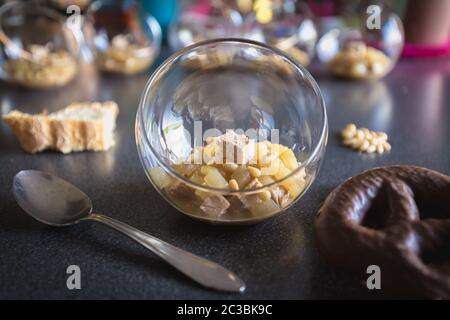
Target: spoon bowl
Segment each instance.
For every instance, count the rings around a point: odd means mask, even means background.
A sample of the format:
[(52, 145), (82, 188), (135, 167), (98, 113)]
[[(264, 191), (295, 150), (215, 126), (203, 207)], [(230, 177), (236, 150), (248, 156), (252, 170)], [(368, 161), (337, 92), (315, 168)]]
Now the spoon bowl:
[(82, 219), (86, 218), (92, 213), (92, 203), (88, 196), (75, 186), (64, 180), (54, 175), (44, 172), (33, 170), (25, 170), (20, 172), (14, 177), (13, 184), (13, 192), (16, 200), (20, 206), (30, 215), (37, 220), (43, 223), (54, 226), (67, 226), (78, 222)]

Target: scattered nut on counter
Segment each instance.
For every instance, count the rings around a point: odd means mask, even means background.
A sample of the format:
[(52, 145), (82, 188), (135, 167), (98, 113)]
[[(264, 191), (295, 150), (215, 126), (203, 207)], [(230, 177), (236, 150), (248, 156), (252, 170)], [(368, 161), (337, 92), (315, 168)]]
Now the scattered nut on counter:
[[(206, 214), (212, 217), (219, 217), (225, 214), (241, 214), (246, 213), (250, 216), (261, 216), (279, 212), (299, 196), (300, 196), (307, 186), (305, 170), (298, 161), (292, 149), (285, 146), (267, 141), (257, 142), (245, 135), (240, 135), (228, 130), (226, 134), (208, 139), (206, 146), (194, 148), (189, 157), (184, 161), (172, 165), (172, 169), (182, 176), (194, 183), (207, 188), (224, 189), (225, 192), (206, 191), (188, 185), (166, 173), (162, 168), (156, 167), (152, 168), (149, 173), (157, 187), (181, 207), (194, 203), (193, 207), (201, 210), (198, 214)], [(256, 188), (260, 188), (266, 185), (271, 185), (255, 193), (250, 192)], [(298, 171), (287, 179), (281, 180), (295, 171)], [(228, 194), (226, 190), (243, 192)]]
[(391, 146), (388, 142), (388, 135), (383, 132), (378, 132), (372, 131), (366, 128), (357, 128), (355, 124), (352, 123), (345, 126), (341, 133), (344, 145), (349, 147), (355, 150), (368, 153), (376, 153), (380, 154), (391, 151)]
[(147, 69), (152, 64), (154, 57), (154, 53), (152, 48), (148, 46), (137, 45), (132, 43), (128, 35), (119, 34), (114, 37), (111, 42), (111, 46), (104, 52), (98, 52), (97, 57), (97, 63), (100, 69), (107, 72), (129, 74), (133, 74), (141, 72)]
[(66, 50), (50, 51), (49, 46), (35, 45), (31, 45), (27, 48), (30, 54), (30, 58), (21, 58), (5, 61), (4, 69), (7, 74), (10, 81), (31, 88), (46, 88), (59, 87), (63, 86), (72, 80), (76, 74), (78, 69), (77, 61)]
[(343, 77), (357, 79), (374, 79), (383, 77), (390, 70), (391, 62), (390, 58), (380, 50), (366, 45), (365, 43), (358, 41), (354, 41), (347, 44), (346, 48), (342, 51), (336, 54), (332, 60), (328, 64), (332, 73), (338, 76)]

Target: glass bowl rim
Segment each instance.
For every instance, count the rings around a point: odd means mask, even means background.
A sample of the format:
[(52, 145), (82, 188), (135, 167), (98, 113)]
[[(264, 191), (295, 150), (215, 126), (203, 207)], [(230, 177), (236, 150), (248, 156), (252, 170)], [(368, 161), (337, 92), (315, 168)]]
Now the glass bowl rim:
[[(297, 175), (302, 169), (307, 167), (312, 160), (318, 155), (321, 149), (326, 143), (328, 128), (327, 114), (324, 99), (317, 83), (307, 69), (292, 59), (289, 55), (278, 49), (266, 44), (248, 39), (236, 38), (216, 38), (195, 43), (180, 50), (169, 56), (152, 74), (146, 84), (140, 100), (135, 123), (135, 135), (138, 152), (141, 163), (146, 171), (147, 176), (148, 175), (141, 149), (139, 146), (139, 137), (143, 136), (144, 142), (158, 163), (167, 173), (191, 187), (202, 191), (209, 192), (219, 193), (227, 195), (246, 194), (253, 194), (279, 184)], [(320, 137), (317, 143), (308, 157), (299, 167), (286, 176), (271, 183), (259, 187), (246, 190), (234, 190), (222, 188), (215, 188), (198, 184), (181, 175), (170, 166), (163, 161), (160, 156), (152, 146), (146, 134), (139, 134), (139, 129), (144, 130), (144, 120), (141, 115), (149, 97), (148, 93), (154, 82), (167, 67), (180, 57), (184, 56), (189, 53), (200, 47), (207, 46), (216, 43), (231, 43), (248, 45), (254, 47), (258, 47), (272, 51), (286, 60), (293, 66), (295, 70), (303, 76), (303, 78), (308, 80), (314, 92), (319, 99), (318, 103), (323, 115), (323, 119), (320, 131)]]

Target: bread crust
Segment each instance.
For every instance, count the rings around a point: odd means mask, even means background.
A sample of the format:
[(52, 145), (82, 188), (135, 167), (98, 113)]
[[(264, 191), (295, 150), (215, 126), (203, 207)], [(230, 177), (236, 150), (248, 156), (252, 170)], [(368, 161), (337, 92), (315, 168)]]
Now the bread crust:
[[(36, 153), (47, 149), (56, 150), (66, 154), (71, 152), (88, 150), (95, 151), (105, 151), (112, 147), (115, 143), (113, 133), (116, 119), (119, 109), (116, 103), (111, 101), (100, 103), (74, 103), (55, 113), (51, 114), (41, 114), (33, 115), (14, 110), (3, 116), (3, 120), (12, 128), (22, 148), (27, 152), (32, 153)], [(91, 119), (63, 118), (55, 116), (58, 114), (65, 111), (75, 111), (88, 108), (98, 113), (98, 117)]]

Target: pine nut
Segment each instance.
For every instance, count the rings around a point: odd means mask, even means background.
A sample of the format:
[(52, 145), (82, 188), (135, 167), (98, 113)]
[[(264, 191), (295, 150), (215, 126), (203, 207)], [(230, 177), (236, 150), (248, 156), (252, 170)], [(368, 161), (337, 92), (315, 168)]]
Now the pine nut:
[(376, 145), (371, 145), (367, 148), (366, 152), (368, 153), (372, 153), (376, 151)]
[(356, 132), (355, 137), (359, 140), (364, 139), (364, 132), (362, 130), (358, 129)]
[(235, 190), (239, 190), (239, 186), (236, 180), (234, 179), (232, 179), (228, 182), (230, 189)]
[(386, 133), (382, 132), (378, 132), (377, 135), (378, 139), (382, 140), (383, 141), (387, 141), (388, 137), (388, 135)]
[(361, 152), (362, 151), (366, 151), (369, 147), (370, 145), (369, 141), (365, 140), (367, 141), (364, 141), (360, 147)]
[(355, 149), (359, 149), (361, 145), (363, 142), (363, 140), (355, 140), (355, 138), (351, 146), (351, 147)]
[(348, 124), (344, 129), (344, 130), (348, 130), (350, 132), (355, 133), (357, 129), (356, 125), (352, 123)]
[(379, 144), (375, 147), (377, 148), (377, 152), (378, 154), (382, 154), (384, 151), (383, 145), (381, 144)]
[(238, 167), (238, 165), (234, 163), (225, 163), (223, 166), (226, 171), (230, 172), (234, 172)]
[(261, 176), (261, 170), (257, 168), (250, 166), (248, 166), (247, 170), (249, 171), (250, 175), (254, 178), (259, 178), (257, 177)]
[(354, 132), (351, 131), (347, 129), (344, 129), (342, 132), (342, 134), (343, 138), (348, 139), (353, 137), (354, 136)]
[(391, 150), (391, 146), (388, 142), (384, 142), (383, 145), (384, 150), (388, 152)]
[(271, 199), (271, 195), (270, 191), (266, 190), (260, 193), (258, 193), (258, 197), (263, 201), (267, 201)]

